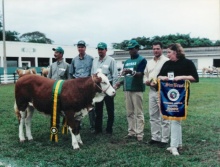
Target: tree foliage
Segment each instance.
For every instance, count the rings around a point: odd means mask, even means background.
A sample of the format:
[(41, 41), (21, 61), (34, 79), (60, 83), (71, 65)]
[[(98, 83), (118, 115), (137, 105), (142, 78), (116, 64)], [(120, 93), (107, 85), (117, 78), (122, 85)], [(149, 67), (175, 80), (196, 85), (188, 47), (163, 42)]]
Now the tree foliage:
[[(52, 44), (53, 42), (53, 41), (45, 36), (45, 34), (38, 31), (26, 33), (22, 35), (19, 38), (19, 33), (15, 31), (5, 31), (5, 35), (6, 41), (19, 41), (26, 42), (43, 43)], [(3, 39), (3, 26), (1, 20), (0, 22), (0, 41), (4, 40)]]
[[(203, 47), (216, 46), (220, 46), (220, 42), (219, 40), (214, 43), (210, 40), (206, 38), (190, 38), (190, 35), (188, 34), (180, 34), (176, 33), (178, 34), (171, 34), (163, 36), (155, 36), (151, 38), (142, 37), (132, 38), (135, 39), (140, 44), (140, 48), (143, 49), (151, 49), (154, 42), (159, 41), (164, 45), (164, 48), (166, 48), (169, 44), (174, 43), (180, 43), (184, 48), (197, 47)], [(129, 40), (125, 40), (120, 43), (114, 43), (112, 44), (113, 48), (118, 49), (127, 50), (127, 45)]]
[[(15, 31), (5, 31), (5, 37), (6, 39), (4, 40), (8, 41), (19, 41), (19, 36), (18, 38), (19, 33)], [(0, 23), (0, 41), (2, 41), (3, 39), (3, 26), (1, 21)]]
[(35, 32), (31, 32), (25, 33), (20, 36), (20, 40), (24, 42), (28, 42), (39, 43), (43, 43), (52, 44), (53, 42), (51, 39), (47, 38), (45, 34), (38, 31), (33, 31)]

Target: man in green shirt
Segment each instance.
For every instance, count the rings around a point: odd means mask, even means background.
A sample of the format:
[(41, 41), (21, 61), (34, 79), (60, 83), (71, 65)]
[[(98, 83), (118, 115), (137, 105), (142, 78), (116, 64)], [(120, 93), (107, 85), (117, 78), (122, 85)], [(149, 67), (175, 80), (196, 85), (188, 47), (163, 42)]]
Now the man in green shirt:
[[(143, 93), (145, 90), (145, 85), (143, 84), (143, 80), (144, 72), (147, 62), (145, 58), (138, 54), (139, 49), (139, 45), (137, 41), (135, 40), (130, 40), (128, 44), (128, 48), (130, 56), (130, 58), (125, 61), (122, 73), (124, 75), (123, 88), (125, 95), (126, 108), (127, 112), (128, 130), (128, 134), (125, 138), (131, 138), (135, 137), (139, 142), (143, 141), (144, 131), (144, 123), (143, 102)], [(116, 88), (119, 87), (122, 82), (118, 82), (116, 85)]]

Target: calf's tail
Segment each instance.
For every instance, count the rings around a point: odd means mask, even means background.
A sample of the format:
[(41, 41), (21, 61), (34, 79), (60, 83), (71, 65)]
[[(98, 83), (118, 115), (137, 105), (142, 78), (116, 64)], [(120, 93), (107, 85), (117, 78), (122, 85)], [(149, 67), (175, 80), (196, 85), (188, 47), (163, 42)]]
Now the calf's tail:
[(20, 124), (21, 115), (19, 111), (15, 100), (14, 106), (14, 110)]

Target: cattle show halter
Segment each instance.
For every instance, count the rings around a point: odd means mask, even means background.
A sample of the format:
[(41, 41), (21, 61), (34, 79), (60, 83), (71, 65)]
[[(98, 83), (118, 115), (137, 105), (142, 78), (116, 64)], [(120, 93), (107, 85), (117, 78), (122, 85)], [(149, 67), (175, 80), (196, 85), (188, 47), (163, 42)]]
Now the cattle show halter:
[(106, 93), (106, 92), (109, 88), (111, 84), (109, 83), (108, 87), (104, 90), (102, 90), (102, 89), (94, 80), (93, 75), (91, 76), (93, 81), (100, 90), (104, 93)]

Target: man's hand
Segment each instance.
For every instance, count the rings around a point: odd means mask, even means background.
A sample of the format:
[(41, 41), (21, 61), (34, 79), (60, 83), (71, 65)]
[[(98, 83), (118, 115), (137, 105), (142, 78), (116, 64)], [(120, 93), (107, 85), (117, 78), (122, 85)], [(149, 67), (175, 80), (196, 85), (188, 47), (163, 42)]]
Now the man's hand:
[(132, 74), (132, 70), (128, 69), (123, 69), (122, 74), (123, 75)]
[(114, 86), (113, 88), (116, 90), (119, 89), (121, 84), (119, 83), (121, 82), (117, 82)]

